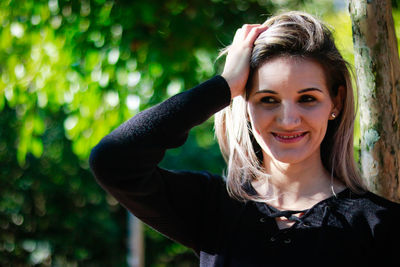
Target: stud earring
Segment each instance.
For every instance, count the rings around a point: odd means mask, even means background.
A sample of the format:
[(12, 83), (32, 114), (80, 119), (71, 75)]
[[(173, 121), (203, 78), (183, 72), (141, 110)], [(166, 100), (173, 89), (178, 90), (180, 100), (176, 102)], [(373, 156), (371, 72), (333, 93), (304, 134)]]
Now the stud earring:
[(333, 112), (331, 114), (332, 119), (335, 119), (336, 118), (336, 114), (337, 113)]

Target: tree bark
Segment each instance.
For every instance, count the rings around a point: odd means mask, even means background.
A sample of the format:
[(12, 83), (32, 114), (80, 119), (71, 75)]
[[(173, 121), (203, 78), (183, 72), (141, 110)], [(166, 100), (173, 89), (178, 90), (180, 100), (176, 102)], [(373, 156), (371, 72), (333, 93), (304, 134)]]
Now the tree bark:
[(370, 190), (393, 201), (400, 202), (400, 188), (399, 184), (400, 170), (400, 64), (390, 0), (350, 0), (349, 7), (352, 23), (356, 73), (359, 90), (360, 120), (361, 137), (360, 142), (360, 160), (362, 173)]

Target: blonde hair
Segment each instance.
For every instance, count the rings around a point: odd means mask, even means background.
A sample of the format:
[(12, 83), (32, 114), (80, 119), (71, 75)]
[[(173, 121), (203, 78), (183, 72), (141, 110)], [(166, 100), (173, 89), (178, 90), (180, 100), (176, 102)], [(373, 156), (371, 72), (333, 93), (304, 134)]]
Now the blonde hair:
[[(216, 114), (215, 119), (215, 130), (222, 154), (228, 165), (226, 179), (228, 192), (232, 197), (242, 201), (251, 200), (257, 201), (263, 198), (249, 190), (250, 183), (255, 180), (264, 179), (268, 180), (269, 176), (262, 167), (262, 155), (261, 150), (252, 133), (247, 111), (247, 101), (248, 93), (251, 88), (252, 75), (263, 63), (277, 57), (291, 57), (316, 60), (323, 67), (331, 97), (337, 96), (339, 86), (345, 87), (341, 112), (335, 119), (329, 121), (326, 134), (321, 144), (321, 157), (324, 167), (335, 177), (341, 181), (354, 192), (359, 193), (366, 189), (353, 156), (353, 135), (355, 115), (355, 107), (352, 84), (348, 64), (343, 58), (336, 47), (330, 30), (320, 21), (307, 13), (295, 11), (291, 11), (269, 18), (265, 23), (269, 28), (256, 39), (250, 61), (250, 73), (245, 92), (241, 97), (235, 97), (229, 106)], [(221, 53), (225, 55), (229, 50), (229, 46)]]

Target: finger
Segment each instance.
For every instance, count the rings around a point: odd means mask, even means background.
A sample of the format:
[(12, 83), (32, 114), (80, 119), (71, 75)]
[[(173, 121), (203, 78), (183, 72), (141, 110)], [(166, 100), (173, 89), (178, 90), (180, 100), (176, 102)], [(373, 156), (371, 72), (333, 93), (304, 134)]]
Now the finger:
[(260, 26), (262, 24), (244, 24), (243, 23), (242, 28), (251, 28)]
[[(259, 36), (257, 35), (261, 33), (260, 32), (265, 30), (267, 26), (259, 24), (247, 24), (244, 29), (245, 32), (243, 37), (245, 38), (242, 40), (246, 40), (251, 39), (251, 40), (257, 38), (253, 35)], [(250, 35), (250, 39), (249, 37)]]
[(242, 27), (243, 31), (245, 32), (245, 36), (247, 36), (249, 32), (253, 29), (258, 27), (262, 25), (259, 24), (244, 24)]
[(253, 30), (263, 26), (260, 24), (245, 24), (240, 28), (238, 28), (235, 34), (233, 41), (233, 43), (237, 43), (245, 41), (248, 37), (249, 33), (253, 31)]
[(260, 25), (260, 26), (252, 28), (248, 35), (247, 34), (246, 39), (249, 43), (253, 44), (259, 35), (263, 32), (267, 30), (268, 30), (269, 27), (265, 25)]
[(243, 39), (243, 28), (238, 28), (234, 36), (233, 42), (237, 41), (235, 40)]

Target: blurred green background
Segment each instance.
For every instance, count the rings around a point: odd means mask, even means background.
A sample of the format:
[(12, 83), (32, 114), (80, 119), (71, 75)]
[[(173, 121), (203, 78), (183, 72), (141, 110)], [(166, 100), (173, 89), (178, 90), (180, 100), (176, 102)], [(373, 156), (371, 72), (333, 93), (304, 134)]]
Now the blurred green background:
[[(245, 23), (262, 23), (270, 15), (283, 10), (305, 10), (323, 19), (335, 29), (337, 44), (348, 61), (353, 62), (351, 27), (345, 0), (274, 0), (264, 1), (248, 0), (133, 0), (1, 0), (0, 5), (0, 223), (0, 266), (127, 266), (127, 212), (97, 185), (88, 167), (89, 150), (106, 134), (138, 112), (220, 73), (224, 60), (215, 61), (219, 50), (230, 43), (236, 29)], [(181, 169), (205, 169), (217, 173), (223, 173), (224, 164), (212, 131), (212, 119), (192, 131), (187, 142), (183, 147), (169, 151), (162, 163), (163, 167)], [(191, 251), (166, 239), (151, 229), (145, 227), (146, 255), (146, 266), (198, 266), (198, 261)], [(400, 1), (393, 1), (397, 35), (400, 36)]]

